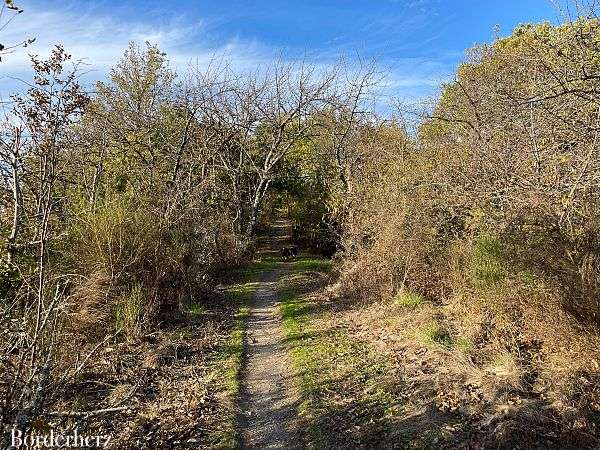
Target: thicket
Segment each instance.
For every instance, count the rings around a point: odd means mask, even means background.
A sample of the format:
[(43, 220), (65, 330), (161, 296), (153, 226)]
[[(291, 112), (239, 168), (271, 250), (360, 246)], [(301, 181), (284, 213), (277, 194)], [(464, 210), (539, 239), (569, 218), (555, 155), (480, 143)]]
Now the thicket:
[(216, 61), (204, 67), (193, 67), (181, 78), (170, 69), (165, 54), (151, 44), (143, 48), (132, 44), (111, 72), (109, 82), (97, 82), (94, 96), (86, 93), (78, 81), (82, 68), (58, 45), (47, 60), (32, 58), (35, 75), (26, 94), (13, 96), (0, 130), (0, 181), (2, 189), (0, 215), (3, 243), (1, 258), (0, 422), (7, 430), (13, 426), (24, 430), (62, 394), (67, 382), (79, 376), (100, 346), (116, 339), (135, 340), (159, 322), (195, 305), (209, 301), (216, 274), (252, 257), (254, 234), (267, 196), (290, 164), (283, 161), (329, 127), (325, 119), (362, 100), (349, 81), (354, 77), (343, 65), (319, 71), (307, 64), (289, 65), (277, 62), (259, 73), (237, 75), (223, 62)]
[(600, 297), (600, 258), (598, 212), (600, 164), (598, 153), (600, 114), (600, 22), (596, 19), (582, 19), (559, 26), (544, 24), (519, 26), (511, 36), (471, 49), (452, 82), (445, 85), (436, 106), (425, 115), (414, 136), (399, 127), (384, 121), (372, 138), (376, 147), (354, 177), (343, 228), (344, 255), (342, 268), (343, 292), (365, 299), (418, 296), (434, 304), (430, 318), (447, 338), (465, 340), (473, 350), (471, 364), (453, 366), (455, 380), (463, 379), (468, 366), (488, 366), (500, 358), (510, 359), (516, 369), (512, 388), (596, 415), (598, 410)]

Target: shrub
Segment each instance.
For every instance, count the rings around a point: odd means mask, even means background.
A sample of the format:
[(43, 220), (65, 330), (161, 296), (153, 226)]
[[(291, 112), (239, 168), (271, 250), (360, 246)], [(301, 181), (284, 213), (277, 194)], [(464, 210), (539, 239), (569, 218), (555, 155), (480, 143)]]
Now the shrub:
[(141, 325), (141, 318), (144, 301), (144, 296), (141, 284), (134, 284), (129, 293), (123, 296), (117, 305), (115, 313), (115, 326), (118, 331), (123, 331), (128, 338), (131, 339), (138, 335)]
[(424, 297), (418, 293), (410, 290), (402, 290), (394, 299), (395, 303), (402, 307), (409, 308), (415, 308), (423, 304), (425, 301)]
[(499, 239), (489, 234), (485, 233), (478, 236), (474, 244), (471, 265), (471, 271), (474, 284), (479, 287), (488, 288), (502, 281), (506, 276), (506, 272), (502, 245)]

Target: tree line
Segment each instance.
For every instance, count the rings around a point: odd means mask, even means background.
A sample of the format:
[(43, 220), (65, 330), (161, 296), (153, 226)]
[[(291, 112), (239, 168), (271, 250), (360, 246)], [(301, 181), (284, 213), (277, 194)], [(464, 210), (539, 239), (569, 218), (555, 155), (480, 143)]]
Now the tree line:
[(158, 317), (183, 307), (210, 288), (214, 273), (251, 257), (258, 216), (283, 160), (296, 148), (329, 128), (323, 118), (339, 115), (363, 101), (363, 93), (341, 79), (367, 79), (374, 74), (369, 70), (351, 75), (342, 65), (322, 70), (303, 62), (295, 65), (277, 62), (261, 73), (237, 75), (224, 62), (216, 61), (204, 67), (192, 67), (181, 79), (169, 68), (166, 56), (156, 46), (131, 44), (110, 74), (109, 82), (97, 82), (95, 95), (89, 95), (79, 82), (81, 67), (58, 45), (47, 60), (31, 58), (35, 74), (26, 95), (13, 95), (13, 107), (6, 111), (0, 137), (0, 169), (2, 177), (2, 230), (5, 241), (0, 278), (2, 288), (3, 374), (7, 389), (3, 392), (2, 421), (7, 426), (14, 422), (23, 430), (42, 410), (45, 404), (60, 395), (61, 378), (76, 376), (97, 346), (118, 334), (130, 338), (155, 323)]

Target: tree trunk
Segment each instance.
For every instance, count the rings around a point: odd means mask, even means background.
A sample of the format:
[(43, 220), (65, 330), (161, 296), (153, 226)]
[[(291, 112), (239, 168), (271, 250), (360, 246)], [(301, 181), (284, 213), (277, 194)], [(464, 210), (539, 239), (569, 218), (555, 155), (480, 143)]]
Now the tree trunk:
[(13, 204), (13, 219), (11, 232), (8, 238), (8, 259), (10, 263), (13, 260), (16, 249), (16, 240), (20, 229), (21, 219), (21, 201), (20, 180), (18, 170), (18, 159), (20, 143), (20, 131), (17, 129), (11, 163), (12, 178), (13, 190), (12, 188)]
[(250, 208), (248, 222), (246, 228), (245, 233), (248, 238), (251, 238), (254, 234), (257, 219), (263, 199), (268, 189), (270, 183), (270, 179), (261, 179), (259, 183), (255, 192), (253, 201)]
[(17, 169), (15, 162), (12, 168), (13, 188), (13, 221), (11, 231), (8, 240), (8, 257), (10, 263), (13, 260), (16, 249), (16, 241), (20, 227), (21, 219), (20, 182)]

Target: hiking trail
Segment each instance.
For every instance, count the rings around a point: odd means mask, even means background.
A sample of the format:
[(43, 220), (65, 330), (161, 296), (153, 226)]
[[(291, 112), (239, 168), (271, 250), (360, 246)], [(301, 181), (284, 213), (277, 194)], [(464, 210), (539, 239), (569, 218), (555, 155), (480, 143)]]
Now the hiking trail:
[[(276, 449), (290, 449), (301, 448), (301, 436), (298, 430), (296, 406), (298, 401), (290, 359), (287, 352), (282, 321), (278, 308), (277, 282), (288, 270), (288, 263), (282, 262), (272, 269), (264, 271), (260, 277), (257, 288), (250, 301), (246, 335), (246, 362), (243, 374), (240, 406), (242, 416), (241, 420), (243, 444), (245, 448)], [(278, 249), (287, 243), (289, 226), (281, 220), (274, 225), (274, 235), (262, 240), (261, 257), (278, 255)]]

